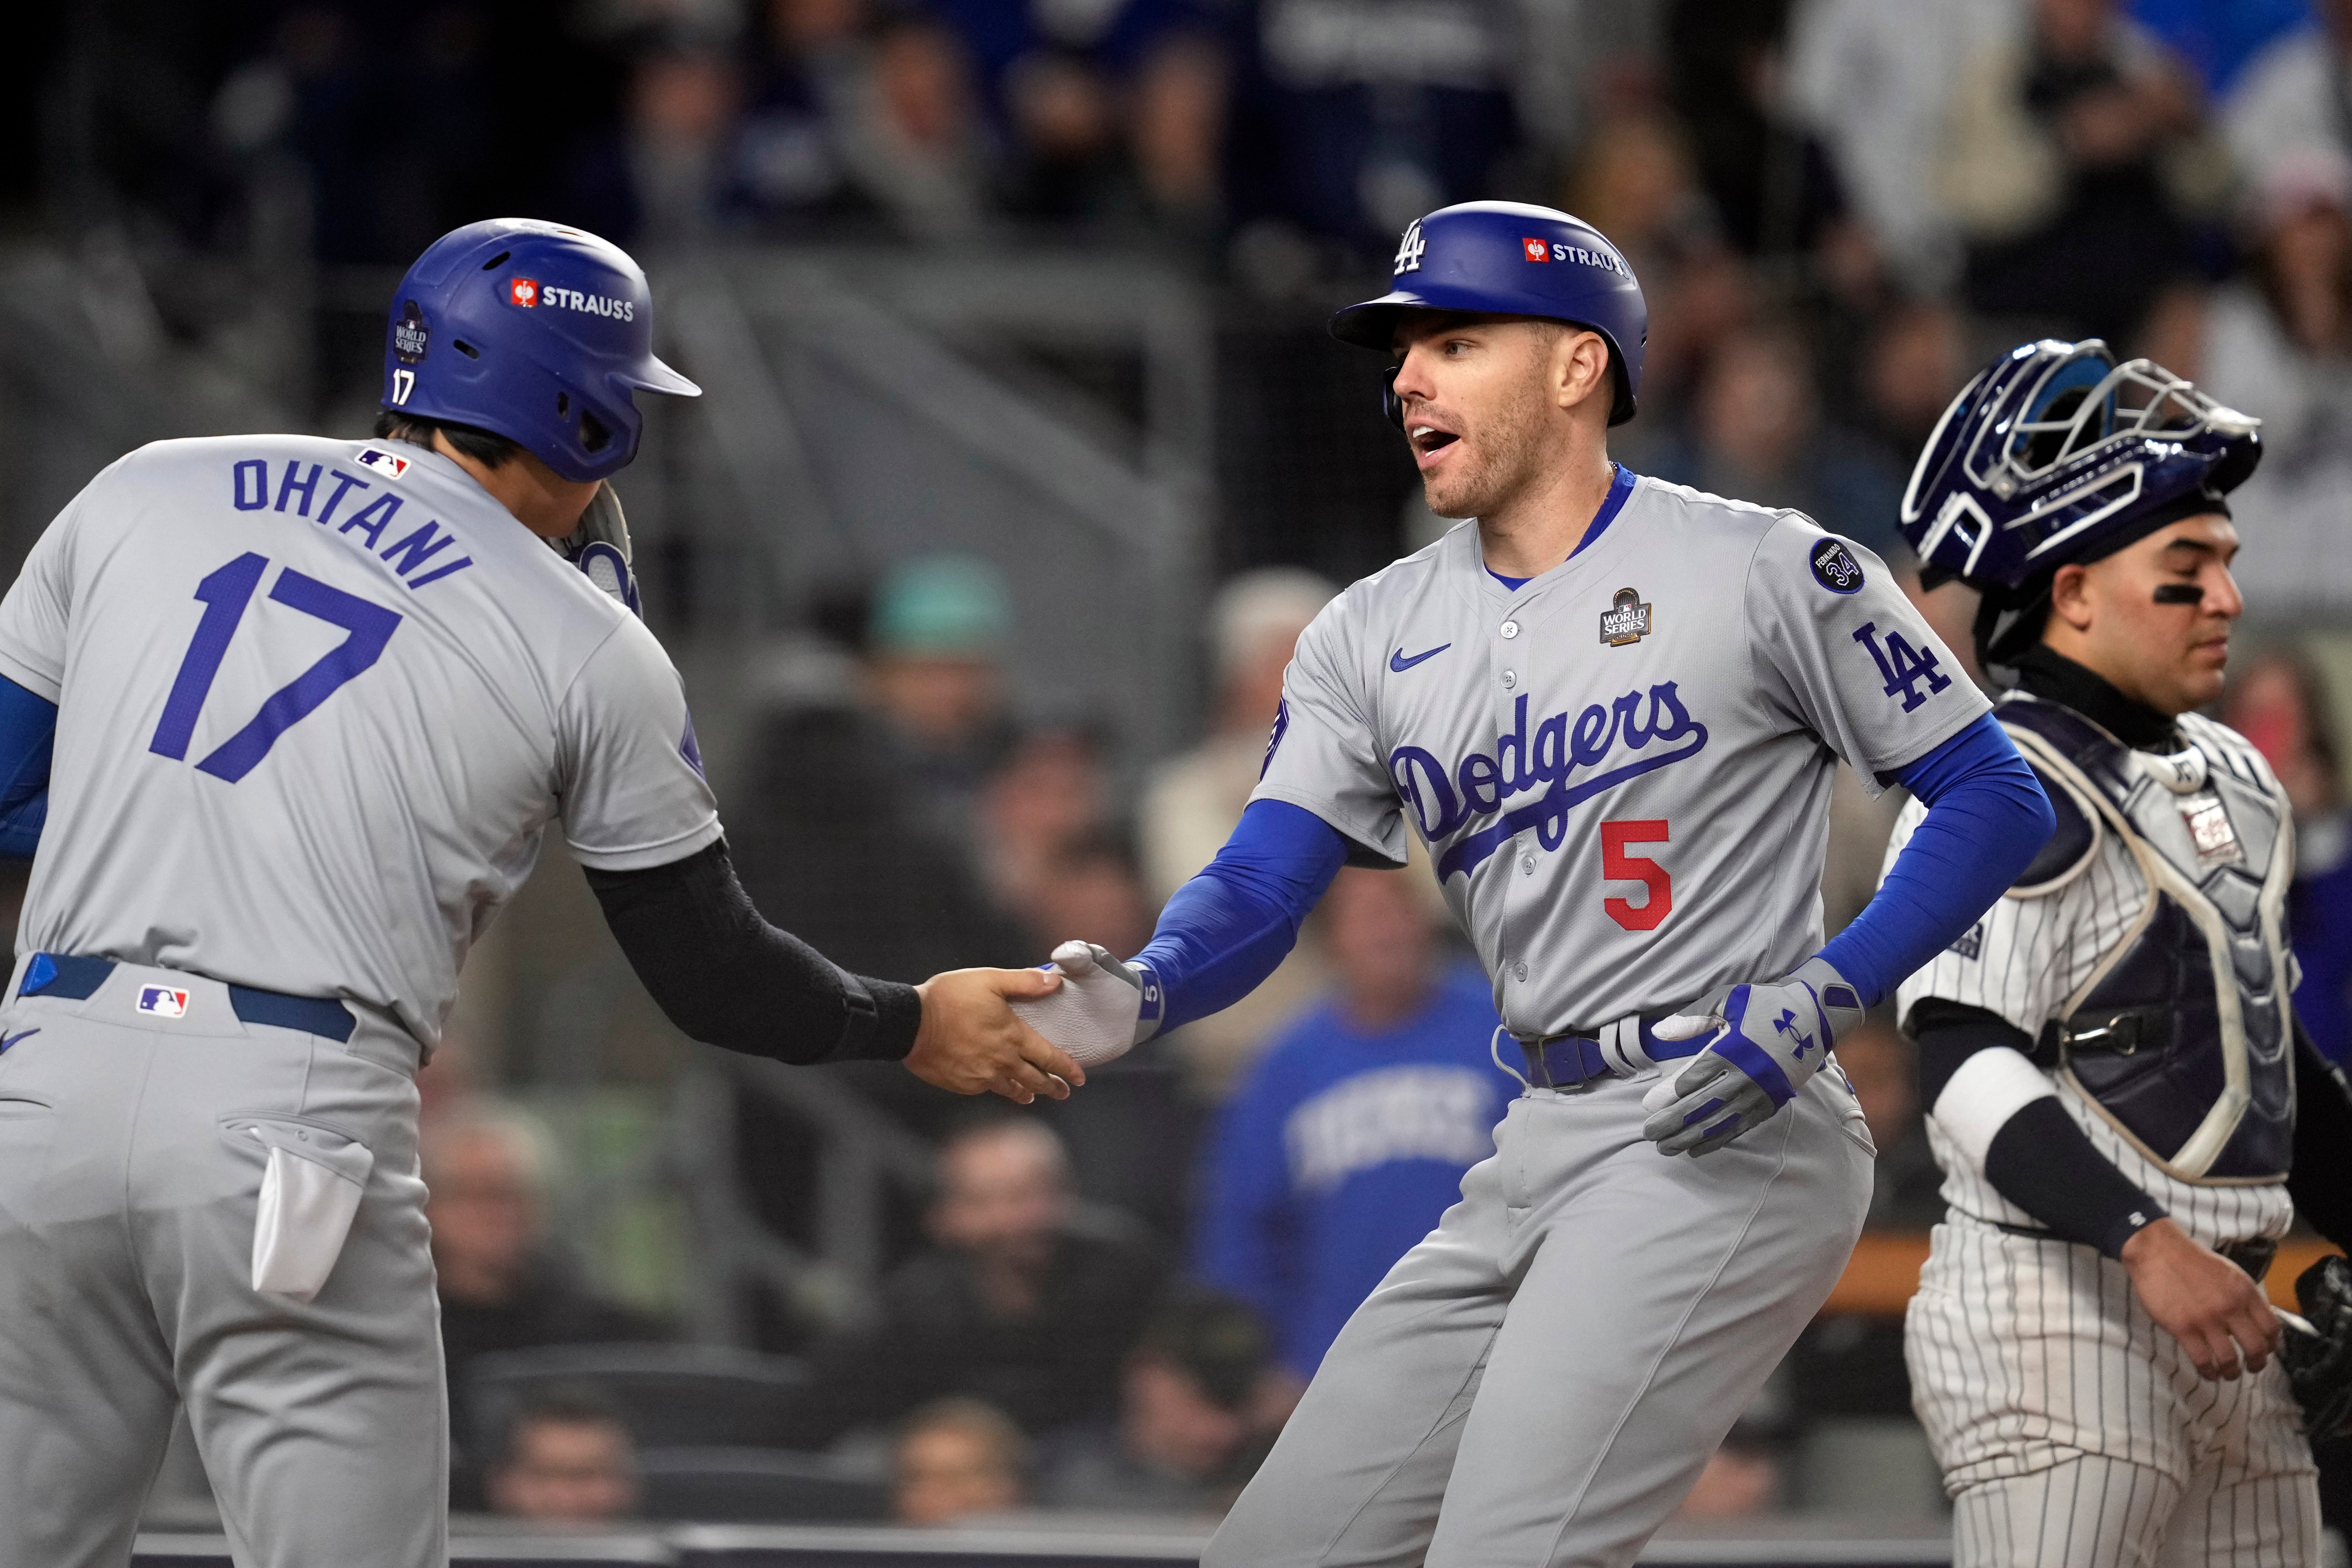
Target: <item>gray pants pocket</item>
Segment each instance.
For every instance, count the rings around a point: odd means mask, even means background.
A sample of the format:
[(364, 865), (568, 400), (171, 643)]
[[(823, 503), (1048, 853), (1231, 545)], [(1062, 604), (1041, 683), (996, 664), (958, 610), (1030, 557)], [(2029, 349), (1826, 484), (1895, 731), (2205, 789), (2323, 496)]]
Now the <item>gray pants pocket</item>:
[(252, 1289), (305, 1303), (314, 1298), (331, 1274), (357, 1213), (373, 1162), (373, 1152), (356, 1140), (308, 1122), (240, 1117), (225, 1124), (232, 1136), (250, 1138), (268, 1148), (267, 1163), (258, 1195), (251, 1258)]

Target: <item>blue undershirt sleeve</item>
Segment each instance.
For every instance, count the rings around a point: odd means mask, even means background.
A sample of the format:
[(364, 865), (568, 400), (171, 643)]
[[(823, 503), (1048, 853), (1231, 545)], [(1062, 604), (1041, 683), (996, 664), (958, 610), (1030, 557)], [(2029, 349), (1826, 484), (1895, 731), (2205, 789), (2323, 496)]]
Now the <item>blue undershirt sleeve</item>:
[(47, 793), (58, 705), (10, 679), (0, 676), (0, 858), (29, 859), (34, 856), (46, 818)]
[(1131, 962), (1152, 970), (1160, 980), (1166, 1003), (1161, 1033), (1231, 1005), (1269, 976), (1295, 945), (1300, 924), (1347, 859), (1351, 841), (1313, 813), (1286, 802), (1262, 799), (1248, 805), (1234, 833), (1210, 865), (1169, 899), (1151, 939)]
[(2035, 777), (1995, 718), (1989, 713), (1893, 775), (1928, 808), (1870, 903), (1821, 953), (1871, 1005), (1892, 993), (1900, 983), (1961, 936), (2023, 871), (2055, 827), (2055, 816)]

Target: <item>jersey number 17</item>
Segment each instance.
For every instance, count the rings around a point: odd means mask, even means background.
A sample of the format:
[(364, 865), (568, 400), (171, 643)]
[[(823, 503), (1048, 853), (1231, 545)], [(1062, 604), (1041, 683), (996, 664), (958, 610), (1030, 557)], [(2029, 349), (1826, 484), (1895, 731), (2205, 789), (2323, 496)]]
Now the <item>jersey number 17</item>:
[[(374, 665), (403, 617), (396, 612), (340, 590), (289, 567), (282, 571), (268, 596), (272, 601), (345, 629), (347, 638), (266, 700), (254, 718), (195, 764), (196, 768), (234, 784), (260, 763), (284, 731), (316, 710), (336, 690)], [(184, 761), (195, 724), (232, 639), (270, 562), (263, 555), (247, 552), (201, 579), (194, 596), (206, 606), (174, 679), (150, 745), (151, 752)]]

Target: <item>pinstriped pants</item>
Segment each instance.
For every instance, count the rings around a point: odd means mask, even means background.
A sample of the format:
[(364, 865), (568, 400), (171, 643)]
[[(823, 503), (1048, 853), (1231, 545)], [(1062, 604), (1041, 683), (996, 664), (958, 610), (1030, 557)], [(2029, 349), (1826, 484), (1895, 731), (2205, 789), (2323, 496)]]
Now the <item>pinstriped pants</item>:
[(2121, 1266), (2080, 1245), (2010, 1235), (1962, 1215), (1940, 1226), (1906, 1324), (1906, 1355), (1916, 1407), (1955, 1500), (1955, 1568), (2165, 1568), (2199, 1563), (2297, 1568), (2318, 1563), (2320, 1525), (2315, 1471), (2297, 1406), (2279, 1364), (2233, 1382), (2201, 1379), (2180, 1347), (2142, 1309)]
[(1979, 1483), (1961, 1493), (1955, 1502), (1955, 1568), (2041, 1568), (2044, 1565), (2184, 1568), (2199, 1564), (2238, 1564), (2249, 1568), (2296, 1568), (2319, 1563), (2320, 1516), (2315, 1488), (2309, 1473), (2223, 1478), (2221, 1465), (2201, 1467), (2187, 1489), (2152, 1468), (2086, 1454), (2032, 1474)]

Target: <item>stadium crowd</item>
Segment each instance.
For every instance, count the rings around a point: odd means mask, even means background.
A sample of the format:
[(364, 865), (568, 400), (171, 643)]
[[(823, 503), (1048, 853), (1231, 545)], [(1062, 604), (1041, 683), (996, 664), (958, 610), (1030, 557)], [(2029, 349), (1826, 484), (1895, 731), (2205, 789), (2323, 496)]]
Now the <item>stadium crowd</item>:
[[(1953, 393), (1991, 352), (2033, 336), (2105, 336), (2265, 420), (2263, 467), (2235, 498), (2252, 621), (2278, 635), (2235, 659), (2223, 714), (2271, 758), (2298, 814), (2297, 1006), (2324, 1049), (2352, 1062), (2352, 818), (2323, 666), (2286, 634), (2352, 601), (2352, 0), (581, 0), (551, 8), (443, 0), (394, 15), (355, 5), (152, 6), (102, 5), (121, 68), (90, 88), (120, 130), (92, 154), (163, 245), (239, 246), (258, 181), (297, 181), (323, 263), (397, 263), (452, 224), (510, 209), (581, 223), (658, 260), (698, 246), (820, 240), (1139, 247), (1180, 259), (1231, 299), (1313, 305), (1380, 274), (1404, 223), (1443, 202), (1496, 196), (1558, 203), (1609, 234), (1642, 278), (1653, 314), (1643, 412), (1612, 447), (1635, 470), (1808, 513), (1912, 574), (1894, 526), (1909, 462)], [(1352, 1305), (1441, 1212), (1516, 1084), (1488, 1059), (1495, 1010), (1422, 865), (1402, 875), (1345, 872), (1283, 971), (1247, 1002), (1120, 1063), (1065, 1106), (976, 1111), (875, 1064), (828, 1070), (934, 1152), (937, 1190), (854, 1315), (778, 1297), (754, 1313), (760, 1351), (795, 1362), (755, 1447), (828, 1458), (835, 1507), (925, 1523), (1033, 1507), (1199, 1518), (1234, 1494)], [(1196, 743), (1136, 777), (1119, 768), (1114, 714), (1063, 712), (1006, 676), (1013, 612), (995, 567), (955, 554), (891, 562), (824, 618), (831, 643), (753, 703), (727, 818), (737, 867), (761, 910), (855, 972), (911, 980), (958, 965), (1030, 963), (1073, 934), (1131, 953), (1162, 900), (1223, 842), (1252, 785), (1291, 644), (1337, 587), (1309, 568), (1370, 564), (1434, 536), (1402, 468), (1354, 553), (1233, 538), (1202, 638), (1213, 696)], [(619, 1518), (650, 1506), (657, 1446), (585, 1372), (487, 1399), (477, 1373), (520, 1352), (662, 1342), (677, 1329), (603, 1299), (551, 1224), (562, 1158), (535, 1118), (480, 1082), (436, 1091), (425, 1152), (465, 1500), (525, 1517)], [(1897, 1323), (1864, 1313), (1824, 1317), (1728, 1445), (1690, 1507), (1720, 1515), (1822, 1502), (1801, 1461), (1807, 1436), (1908, 1421)], [(1906, 1043), (1888, 1017), (1839, 1047), (1881, 1151), (1873, 1226), (1917, 1233), (1941, 1214)], [(814, 1200), (785, 1123), (749, 1098), (736, 1108), (741, 1179), (781, 1233)], [(1867, 900), (1896, 803), (1841, 791), (1822, 897), (1832, 931)], [(1969, 644), (1964, 590), (1919, 595), (1956, 651)]]

